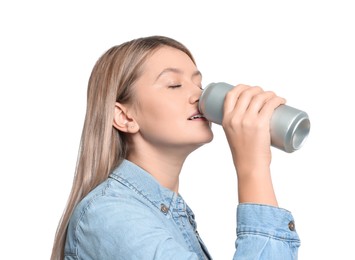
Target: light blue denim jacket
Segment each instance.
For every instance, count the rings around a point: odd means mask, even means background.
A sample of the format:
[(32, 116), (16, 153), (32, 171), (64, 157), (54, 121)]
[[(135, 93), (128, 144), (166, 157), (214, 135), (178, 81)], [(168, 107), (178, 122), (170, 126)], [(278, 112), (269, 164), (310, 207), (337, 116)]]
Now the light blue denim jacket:
[[(132, 260), (143, 260), (158, 259), (167, 260), (212, 259), (205, 246), (198, 234), (194, 215), (181, 196), (168, 189), (161, 186), (150, 174), (131, 162), (124, 160), (120, 165), (107, 179), (84, 198), (77, 206), (70, 220), (65, 247), (65, 259), (96, 259), (109, 260), (113, 259)], [(283, 209), (269, 206), (254, 204), (240, 204), (237, 209), (237, 230), (236, 251), (233, 259), (265, 259), (269, 260), (278, 259), (286, 260), (291, 259), (297, 259), (297, 253), (300, 242), (294, 227), (294, 222), (291, 213)]]

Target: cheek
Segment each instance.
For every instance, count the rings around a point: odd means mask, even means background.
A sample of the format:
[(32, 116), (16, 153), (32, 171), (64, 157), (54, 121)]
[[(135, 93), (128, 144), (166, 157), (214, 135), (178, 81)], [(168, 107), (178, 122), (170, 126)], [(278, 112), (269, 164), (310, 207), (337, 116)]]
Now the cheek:
[(168, 100), (163, 101), (161, 100), (152, 100), (153, 102), (150, 101), (145, 104), (141, 104), (138, 117), (138, 123), (143, 135), (154, 135), (161, 138), (178, 135), (186, 127), (185, 114), (182, 108), (182, 106), (173, 101), (168, 102)]
[(149, 97), (141, 101), (139, 105), (138, 116), (142, 120), (149, 118), (154, 119), (154, 121), (167, 121), (165, 120), (173, 121), (174, 118), (183, 117), (184, 113), (181, 104), (178, 104), (176, 99), (159, 98), (155, 96), (150, 98)]

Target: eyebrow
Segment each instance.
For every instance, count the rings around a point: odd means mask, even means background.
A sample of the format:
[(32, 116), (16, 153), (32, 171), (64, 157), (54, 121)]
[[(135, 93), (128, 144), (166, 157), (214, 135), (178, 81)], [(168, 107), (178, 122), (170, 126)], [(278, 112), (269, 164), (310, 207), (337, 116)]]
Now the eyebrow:
[[(177, 68), (174, 68), (170, 67), (172, 68), (168, 68), (164, 69), (161, 73), (160, 72), (156, 79), (156, 81), (163, 75), (167, 73), (172, 73), (183, 74), (183, 71)], [(200, 71), (196, 70), (192, 75), (192, 77), (194, 77), (198, 76), (202, 77), (202, 73)]]

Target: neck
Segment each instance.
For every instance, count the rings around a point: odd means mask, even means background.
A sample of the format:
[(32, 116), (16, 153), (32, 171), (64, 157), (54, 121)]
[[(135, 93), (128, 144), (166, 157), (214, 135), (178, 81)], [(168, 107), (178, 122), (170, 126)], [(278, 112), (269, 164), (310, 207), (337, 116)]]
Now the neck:
[(178, 193), (179, 183), (179, 176), (184, 162), (188, 154), (189, 153), (179, 153), (178, 150), (180, 149), (172, 148), (171, 149), (165, 148), (165, 149), (146, 146), (137, 149), (131, 148), (128, 154), (127, 159), (134, 163), (146, 171), (150, 174), (163, 186), (177, 193)]

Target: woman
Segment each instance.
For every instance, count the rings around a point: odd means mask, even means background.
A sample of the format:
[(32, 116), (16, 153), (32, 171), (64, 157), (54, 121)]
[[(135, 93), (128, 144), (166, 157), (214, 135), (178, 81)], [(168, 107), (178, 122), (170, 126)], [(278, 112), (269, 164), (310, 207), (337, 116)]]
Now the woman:
[[(198, 110), (198, 103), (201, 92), (201, 75), (190, 52), (180, 43), (167, 37), (153, 36), (133, 40), (111, 48), (97, 61), (89, 80), (87, 110), (74, 182), (70, 197), (57, 231), (51, 259), (207, 259), (211, 257), (197, 232), (193, 213), (179, 194), (179, 174), (186, 158), (191, 152), (213, 139), (211, 125)], [(227, 94), (224, 106), (223, 128), (230, 146), (238, 178), (238, 195), (239, 199), (235, 259), (296, 259), (299, 242), (291, 213), (278, 207), (272, 184), (270, 173), (271, 154), (270, 147), (269, 121), (274, 109), (286, 101), (271, 92), (264, 91), (259, 87), (238, 85)]]

